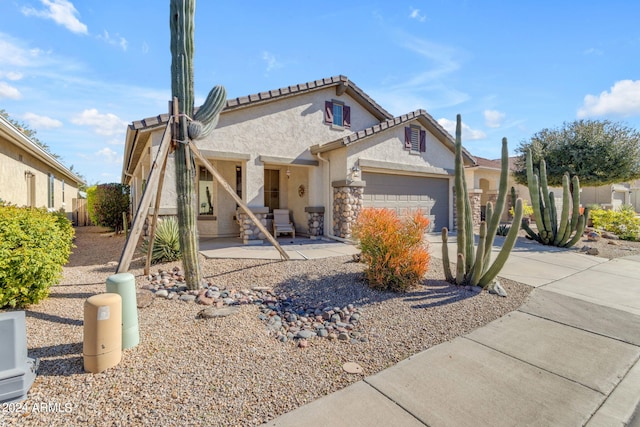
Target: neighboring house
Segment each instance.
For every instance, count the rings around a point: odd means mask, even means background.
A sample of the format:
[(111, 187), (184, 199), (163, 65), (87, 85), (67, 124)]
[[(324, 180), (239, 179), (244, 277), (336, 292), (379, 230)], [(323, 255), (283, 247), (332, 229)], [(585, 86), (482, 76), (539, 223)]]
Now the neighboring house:
[[(633, 204), (632, 198), (633, 194), (632, 183), (617, 183), (613, 184), (595, 187), (583, 187), (581, 193), (581, 203), (585, 206), (597, 204), (606, 209), (611, 209), (616, 210), (625, 205)], [(637, 198), (637, 187), (635, 197), (636, 201), (635, 206), (636, 211), (638, 211)]]
[[(273, 209), (289, 209), (298, 234), (312, 236), (327, 235), (344, 238), (351, 238), (351, 228), (361, 207), (388, 207), (404, 214), (420, 209), (431, 219), (433, 229), (453, 224), (453, 204), (454, 140), (425, 110), (419, 110), (397, 117), (392, 116), (344, 75), (324, 79), (234, 99), (227, 100), (216, 129), (207, 138), (197, 141), (198, 148), (257, 216), (269, 225)], [(262, 238), (233, 200), (202, 165), (196, 164), (196, 174), (199, 212), (198, 229), (201, 236), (241, 236), (245, 242)], [(122, 181), (131, 186), (133, 204), (136, 209), (169, 116), (162, 115), (134, 122), (127, 128)], [(160, 215), (176, 214), (175, 175), (173, 161), (169, 159), (162, 194)], [(465, 151), (465, 164), (473, 164), (473, 158)]]
[(57, 211), (62, 209), (66, 212), (69, 219), (74, 220), (73, 216), (78, 197), (78, 187), (85, 183), (75, 174), (26, 136), (16, 127), (4, 117), (0, 115), (0, 200), (19, 206), (42, 207)]
[(636, 180), (630, 183), (630, 204), (634, 206), (635, 211), (640, 214), (640, 180)]

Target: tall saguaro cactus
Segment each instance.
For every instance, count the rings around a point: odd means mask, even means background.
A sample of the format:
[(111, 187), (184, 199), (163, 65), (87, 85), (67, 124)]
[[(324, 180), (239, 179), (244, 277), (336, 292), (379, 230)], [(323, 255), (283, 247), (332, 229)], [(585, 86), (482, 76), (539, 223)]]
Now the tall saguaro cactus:
[(545, 160), (541, 158), (539, 170), (534, 171), (531, 149), (528, 149), (526, 155), (526, 165), (527, 181), (538, 232), (534, 232), (524, 221), (521, 226), (527, 233), (529, 238), (545, 245), (564, 247), (568, 248), (577, 243), (583, 235), (589, 213), (588, 207), (584, 209), (584, 213), (580, 214), (580, 186), (578, 177), (574, 176), (571, 181), (572, 193), (570, 187), (570, 181), (568, 172), (563, 177), (563, 203), (560, 218), (558, 218), (555, 202), (554, 193), (549, 191), (547, 181), (546, 164)]
[(177, 122), (174, 139), (178, 141), (175, 152), (175, 165), (178, 219), (180, 234), (180, 245), (183, 256), (183, 264), (186, 282), (189, 289), (198, 289), (201, 285), (201, 273), (198, 257), (197, 204), (195, 181), (196, 168), (194, 159), (188, 144), (191, 139), (201, 139), (211, 132), (217, 123), (219, 113), (223, 108), (226, 95), (223, 87), (217, 86), (212, 89), (204, 105), (199, 108), (195, 116), (193, 115), (194, 105), (193, 59), (194, 49), (194, 24), (195, 0), (170, 0), (170, 24), (171, 40), (170, 45), (172, 57), (171, 68), (171, 77), (172, 97), (177, 98), (179, 116), (174, 118)]
[[(446, 279), (450, 282), (460, 285), (469, 285), (487, 287), (493, 283), (495, 278), (504, 265), (516, 241), (518, 233), (518, 227), (511, 228), (495, 261), (491, 264), (491, 251), (505, 203), (507, 191), (508, 169), (508, 154), (507, 139), (503, 138), (500, 182), (495, 211), (491, 202), (487, 204), (485, 217), (487, 221), (481, 221), (477, 252), (474, 247), (474, 240), (472, 214), (466, 182), (462, 157), (461, 126), (461, 116), (457, 114), (455, 153), (455, 202), (457, 229), (457, 260), (456, 277), (452, 275), (449, 263), (448, 248), (448, 231), (446, 227), (442, 229), (442, 240), (443, 262)], [(521, 220), (523, 212), (521, 199), (516, 199), (514, 221), (517, 225)]]

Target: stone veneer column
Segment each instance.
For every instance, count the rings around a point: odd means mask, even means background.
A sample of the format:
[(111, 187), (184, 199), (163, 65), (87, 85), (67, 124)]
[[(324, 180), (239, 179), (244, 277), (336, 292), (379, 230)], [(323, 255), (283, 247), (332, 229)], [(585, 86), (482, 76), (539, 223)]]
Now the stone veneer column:
[[(236, 215), (236, 220), (239, 225), (240, 231), (240, 237), (243, 241), (244, 244), (261, 244), (266, 237), (255, 224), (249, 216), (242, 210), (237, 210)], [(267, 216), (269, 211), (269, 207), (256, 207), (254, 208), (250, 208), (252, 213), (257, 217), (266, 228), (267, 225)]]
[[(474, 226), (479, 226), (481, 221), (481, 195), (483, 190), (479, 189), (469, 189), (468, 192), (470, 201), (470, 205), (472, 213), (472, 222)], [(455, 230), (457, 227), (457, 215), (455, 199), (456, 196), (455, 187), (453, 189), (453, 226)]]
[(324, 225), (324, 216), (325, 208), (322, 206), (318, 207), (305, 207), (305, 212), (307, 213), (308, 225), (308, 233), (311, 240), (317, 239), (323, 235)]
[(335, 236), (347, 239), (352, 238), (352, 229), (362, 208), (363, 190), (366, 184), (365, 181), (337, 181), (332, 183), (333, 189), (333, 232)]

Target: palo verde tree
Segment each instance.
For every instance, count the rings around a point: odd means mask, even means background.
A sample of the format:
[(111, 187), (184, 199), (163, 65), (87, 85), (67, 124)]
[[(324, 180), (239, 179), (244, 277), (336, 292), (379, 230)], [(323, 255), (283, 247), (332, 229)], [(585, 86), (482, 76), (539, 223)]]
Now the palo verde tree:
[(177, 201), (177, 213), (180, 238), (179, 239), (186, 284), (189, 289), (198, 289), (201, 285), (201, 273), (198, 256), (197, 214), (195, 188), (195, 175), (196, 169), (193, 154), (189, 148), (189, 144), (192, 140), (204, 138), (215, 128), (226, 98), (226, 93), (223, 87), (217, 86), (212, 89), (205, 102), (194, 115), (194, 81), (193, 74), (195, 0), (170, 0), (170, 26), (171, 40), (170, 45), (172, 57), (171, 68), (171, 76), (172, 96), (177, 98), (179, 117), (174, 118), (177, 122), (177, 133), (172, 136), (178, 141), (175, 152), (175, 166)]
[(561, 128), (542, 130), (533, 135), (529, 141), (522, 142), (516, 151), (520, 153), (516, 163), (515, 178), (518, 183), (527, 185), (526, 163), (525, 159), (527, 151), (531, 151), (533, 165), (537, 165), (545, 158), (549, 187), (562, 187), (564, 175), (579, 176), (581, 185), (586, 187), (603, 185), (628, 181), (640, 178), (640, 133), (620, 123), (608, 121), (579, 120), (569, 123), (564, 123)]

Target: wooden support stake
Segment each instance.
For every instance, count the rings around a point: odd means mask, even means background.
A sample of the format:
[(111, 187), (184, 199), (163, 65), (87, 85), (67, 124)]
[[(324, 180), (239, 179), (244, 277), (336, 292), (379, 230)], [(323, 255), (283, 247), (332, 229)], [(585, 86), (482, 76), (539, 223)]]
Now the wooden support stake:
[(286, 252), (282, 248), (277, 241), (262, 223), (235, 192), (233, 188), (228, 184), (224, 178), (199, 151), (195, 144), (191, 144), (191, 150), (194, 154), (203, 164), (212, 175), (217, 179), (220, 184), (231, 196), (242, 209), (247, 214), (269, 241), (279, 252), (281, 256), (284, 260), (289, 260), (290, 258)]
[[(168, 154), (162, 163), (156, 196), (155, 200), (153, 216), (151, 224), (150, 234), (144, 272), (145, 275), (149, 275), (156, 230), (159, 210), (166, 168), (168, 158)], [(170, 104), (170, 116), (177, 117), (178, 115), (178, 102), (177, 97), (173, 97), (173, 101)], [(177, 125), (175, 119), (172, 127), (171, 152), (175, 146), (175, 140), (177, 133)]]
[(147, 183), (131, 227), (131, 231), (126, 240), (119, 262), (116, 272), (121, 273), (128, 271), (136, 246), (142, 232), (144, 222), (149, 210), (153, 189), (157, 188), (158, 182), (160, 178), (159, 164), (166, 164), (166, 160), (169, 152), (171, 136), (171, 126), (174, 118), (170, 118), (165, 130), (155, 159), (148, 174)]

